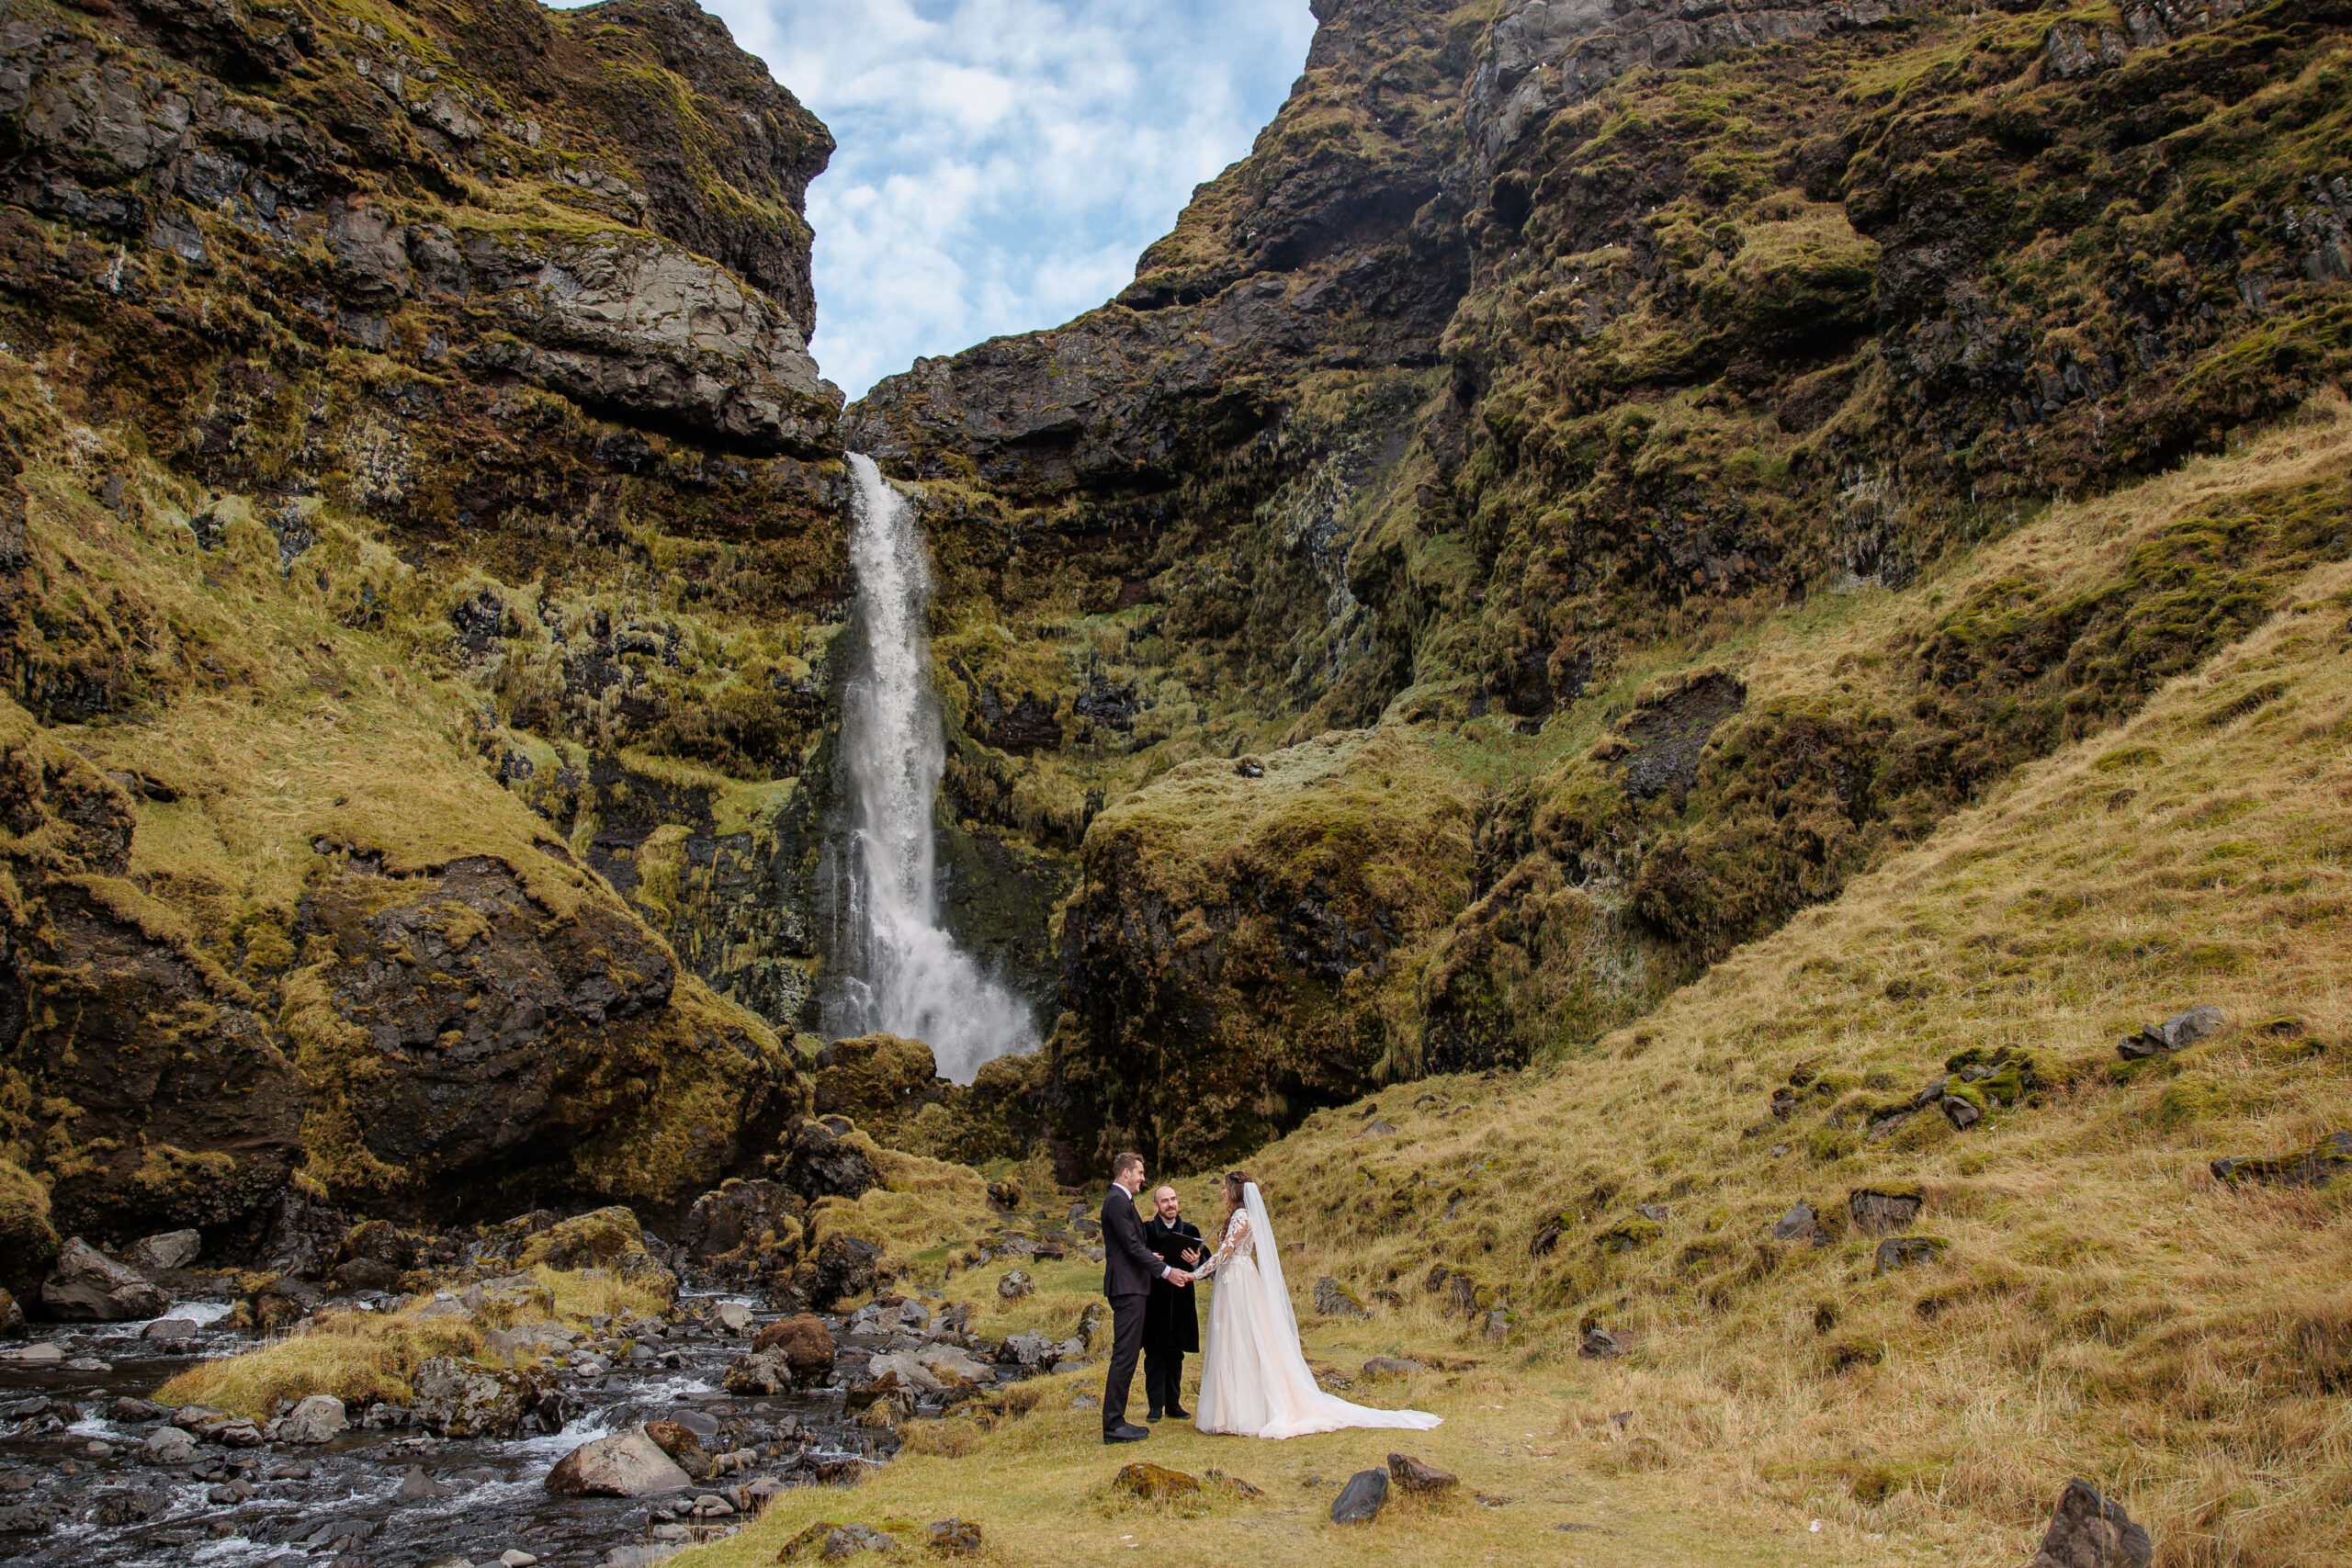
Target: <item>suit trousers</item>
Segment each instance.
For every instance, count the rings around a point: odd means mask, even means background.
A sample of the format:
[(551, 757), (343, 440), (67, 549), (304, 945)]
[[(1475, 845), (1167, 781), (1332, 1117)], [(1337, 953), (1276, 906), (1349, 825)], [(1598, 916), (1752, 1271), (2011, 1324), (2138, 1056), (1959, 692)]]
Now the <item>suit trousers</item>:
[(1144, 1329), (1148, 1295), (1141, 1292), (1113, 1297), (1113, 1347), (1102, 1403), (1102, 1425), (1107, 1433), (1125, 1423), (1129, 1393), (1136, 1368)]
[(1151, 1346), (1143, 1352), (1148, 1398), (1151, 1414), (1182, 1408), (1182, 1389), (1184, 1351)]

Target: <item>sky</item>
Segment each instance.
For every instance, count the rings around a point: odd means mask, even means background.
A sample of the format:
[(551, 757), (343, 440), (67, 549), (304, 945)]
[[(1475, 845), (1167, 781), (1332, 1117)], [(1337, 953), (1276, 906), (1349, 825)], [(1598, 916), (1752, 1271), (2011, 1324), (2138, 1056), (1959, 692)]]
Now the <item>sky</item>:
[(703, 0), (832, 131), (840, 149), (809, 191), (819, 321), (811, 348), (825, 374), (855, 399), (878, 378), (996, 335), (1057, 325), (1110, 299), (1131, 280), (1139, 252), (1170, 230), (1193, 187), (1246, 153), (1300, 73), (1314, 27), (1306, 0)]

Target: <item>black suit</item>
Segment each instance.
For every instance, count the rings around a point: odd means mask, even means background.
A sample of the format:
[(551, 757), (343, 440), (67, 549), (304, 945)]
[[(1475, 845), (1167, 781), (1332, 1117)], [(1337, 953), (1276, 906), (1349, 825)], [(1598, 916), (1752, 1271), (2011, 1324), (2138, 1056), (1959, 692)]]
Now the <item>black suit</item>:
[(1130, 1193), (1114, 1183), (1100, 1212), (1105, 1247), (1104, 1293), (1112, 1303), (1114, 1324), (1113, 1350), (1102, 1404), (1102, 1421), (1106, 1433), (1125, 1424), (1127, 1400), (1141, 1346), (1148, 1291), (1166, 1269), (1144, 1240), (1141, 1223)]
[[(1181, 1409), (1183, 1356), (1200, 1348), (1195, 1290), (1191, 1285), (1176, 1286), (1164, 1280), (1155, 1280), (1149, 1289), (1143, 1337), (1144, 1361), (1148, 1398), (1152, 1413)], [(1172, 1227), (1154, 1215), (1143, 1224), (1146, 1244), (1170, 1268), (1185, 1269), (1187, 1251), (1199, 1250), (1205, 1256), (1198, 1228), (1180, 1218)]]

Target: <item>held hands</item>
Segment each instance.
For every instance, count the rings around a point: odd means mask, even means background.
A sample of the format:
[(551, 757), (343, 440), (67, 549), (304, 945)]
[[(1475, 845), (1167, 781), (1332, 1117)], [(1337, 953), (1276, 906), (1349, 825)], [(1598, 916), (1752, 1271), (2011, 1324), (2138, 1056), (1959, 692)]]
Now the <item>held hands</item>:
[(1167, 1281), (1173, 1286), (1181, 1288), (1193, 1283), (1194, 1276), (1182, 1269), (1170, 1269), (1166, 1276)]

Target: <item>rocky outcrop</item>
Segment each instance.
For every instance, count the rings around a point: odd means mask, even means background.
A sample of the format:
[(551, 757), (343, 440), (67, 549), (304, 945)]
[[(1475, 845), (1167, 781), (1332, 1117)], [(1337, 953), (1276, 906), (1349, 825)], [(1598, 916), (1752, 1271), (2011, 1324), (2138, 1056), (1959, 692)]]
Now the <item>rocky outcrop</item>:
[(159, 1317), (170, 1305), (170, 1297), (137, 1271), (101, 1254), (78, 1236), (68, 1241), (59, 1256), (53, 1272), (41, 1287), (40, 1303), (45, 1313), (52, 1317), (80, 1321), (121, 1322)]

